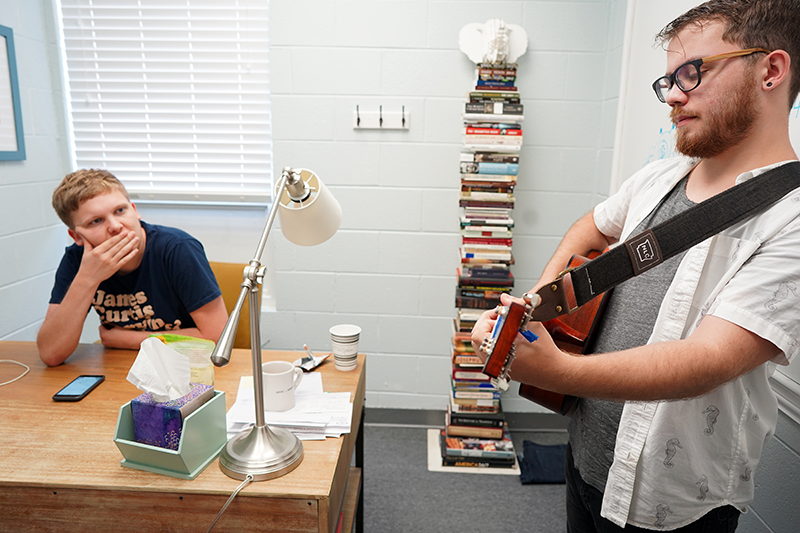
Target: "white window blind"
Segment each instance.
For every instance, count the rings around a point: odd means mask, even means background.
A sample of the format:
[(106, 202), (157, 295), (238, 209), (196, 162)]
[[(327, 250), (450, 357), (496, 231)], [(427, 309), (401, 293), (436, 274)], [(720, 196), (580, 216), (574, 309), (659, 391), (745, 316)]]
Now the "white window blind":
[(272, 177), (271, 118), (268, 67), (268, 0), (60, 0), (67, 90), (74, 144), (74, 161), (78, 168), (105, 168), (124, 181), (134, 201), (264, 204), (270, 201)]

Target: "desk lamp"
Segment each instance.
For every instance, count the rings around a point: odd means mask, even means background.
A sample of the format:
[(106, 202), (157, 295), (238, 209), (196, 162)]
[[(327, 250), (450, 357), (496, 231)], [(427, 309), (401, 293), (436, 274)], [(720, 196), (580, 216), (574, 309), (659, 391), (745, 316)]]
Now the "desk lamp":
[(275, 191), (275, 199), (270, 209), (267, 221), (254, 257), (244, 269), (240, 294), (210, 359), (217, 366), (226, 366), (230, 360), (241, 309), (249, 292), (249, 311), (256, 426), (247, 428), (231, 438), (221, 452), (219, 462), (221, 470), (231, 478), (243, 480), (252, 474), (254, 482), (280, 477), (296, 468), (303, 459), (303, 446), (294, 434), (282, 428), (270, 428), (265, 422), (260, 329), (260, 309), (258, 293), (266, 268), (259, 263), (276, 215), (280, 215), (282, 232), (289, 241), (299, 245), (310, 246), (324, 242), (337, 231), (341, 221), (341, 207), (319, 178), (310, 170), (285, 167)]

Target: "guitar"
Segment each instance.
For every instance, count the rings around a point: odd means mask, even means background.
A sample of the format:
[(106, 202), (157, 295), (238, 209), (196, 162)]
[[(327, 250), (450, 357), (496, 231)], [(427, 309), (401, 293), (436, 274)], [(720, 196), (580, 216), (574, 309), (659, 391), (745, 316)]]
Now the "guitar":
[[(508, 373), (515, 356), (515, 348), (513, 342), (518, 332), (522, 332), (526, 336), (531, 335), (526, 328), (535, 305), (532, 300), (537, 295), (525, 294), (523, 298), (525, 305), (514, 302), (498, 311), (499, 317), (491, 335), (484, 339), (480, 349), (488, 355), (482, 371), (491, 378), (493, 384), (501, 390), (508, 390)], [(543, 323), (558, 347), (571, 354), (580, 355), (584, 353), (598, 323), (607, 302), (608, 292), (599, 295), (571, 313), (562, 315)], [(528, 384), (520, 384), (519, 395), (562, 415), (569, 416), (574, 412), (578, 398), (549, 391)], [(572, 256), (567, 267), (566, 272), (601, 254), (594, 251), (588, 257)]]

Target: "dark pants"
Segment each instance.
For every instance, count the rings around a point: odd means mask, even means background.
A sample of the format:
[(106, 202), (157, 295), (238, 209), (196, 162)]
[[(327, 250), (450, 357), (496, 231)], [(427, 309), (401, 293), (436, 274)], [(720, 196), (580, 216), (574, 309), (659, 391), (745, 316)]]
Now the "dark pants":
[[(594, 533), (633, 532), (651, 533), (652, 530), (636, 527), (629, 524), (624, 528), (619, 527), (610, 521), (600, 516), (603, 493), (592, 486), (584, 482), (574, 464), (571, 449), (568, 445), (566, 453), (565, 468), (567, 496), (567, 533)], [(673, 531), (683, 533), (733, 533), (736, 529), (740, 513), (737, 509), (731, 506), (723, 506), (713, 510), (696, 521)]]

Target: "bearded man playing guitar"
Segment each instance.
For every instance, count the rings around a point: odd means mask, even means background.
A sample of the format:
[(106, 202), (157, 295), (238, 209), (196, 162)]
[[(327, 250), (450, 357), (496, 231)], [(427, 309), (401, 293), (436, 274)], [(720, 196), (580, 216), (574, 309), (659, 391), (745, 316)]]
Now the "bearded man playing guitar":
[[(794, 190), (765, 211), (736, 224), (614, 288), (592, 341), (592, 356), (574, 356), (558, 348), (542, 324), (532, 321), (527, 326), (539, 339), (532, 342), (517, 334), (510, 377), (521, 383), (581, 398), (570, 421), (567, 457), (567, 530), (571, 533), (594, 531), (735, 531), (739, 516), (753, 500), (755, 475), (763, 447), (776, 429), (777, 401), (768, 381), (777, 364), (788, 365), (800, 348), (800, 321), (797, 316), (800, 281), (800, 190)], [(800, 87), (800, 0), (712, 0), (675, 19), (658, 36), (667, 53), (666, 75), (652, 84), (658, 98), (669, 105), (677, 134), (677, 149), (684, 157), (654, 162), (632, 176), (616, 193), (570, 227), (532, 292), (552, 282), (572, 257), (612, 246), (728, 189), (798, 158), (789, 140), (788, 117)], [(472, 342), (478, 354), (498, 319), (497, 310), (485, 312), (472, 331)], [(521, 301), (504, 295), (503, 306)]]

